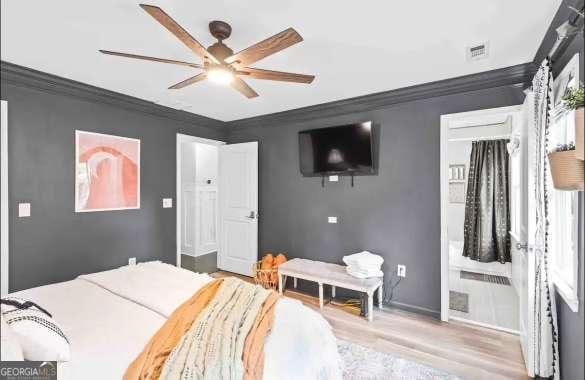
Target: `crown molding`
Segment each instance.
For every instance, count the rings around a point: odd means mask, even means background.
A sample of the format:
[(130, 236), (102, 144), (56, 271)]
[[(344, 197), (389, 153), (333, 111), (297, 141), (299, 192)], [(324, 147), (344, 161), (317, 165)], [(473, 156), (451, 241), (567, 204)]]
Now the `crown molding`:
[[(534, 58), (533, 62), (539, 66), (543, 60), (547, 57), (558, 38), (558, 34), (556, 30), (560, 25), (567, 21), (575, 21), (575, 25), (582, 28), (583, 26), (583, 19), (578, 17), (576, 13), (570, 7), (577, 9), (583, 9), (585, 2), (584, 0), (563, 0), (560, 5), (543, 38)], [(561, 67), (572, 57), (563, 57), (575, 39), (578, 39), (577, 46), (583, 46), (583, 33), (582, 29), (580, 33), (572, 34), (564, 39), (559, 46), (553, 58), (553, 69), (559, 69), (554, 65), (558, 59)]]
[(68, 96), (93, 102), (103, 103), (133, 111), (140, 112), (211, 129), (225, 131), (226, 123), (222, 121), (188, 112), (171, 108), (141, 99), (72, 80), (0, 60), (0, 70), (1, 84), (5, 83)]
[(532, 61), (524, 64), (448, 79), (357, 97), (286, 111), (227, 122), (230, 130), (264, 126), (272, 126), (360, 112), (375, 110), (402, 103), (460, 93), (475, 91), (497, 87), (530, 83), (537, 67)]

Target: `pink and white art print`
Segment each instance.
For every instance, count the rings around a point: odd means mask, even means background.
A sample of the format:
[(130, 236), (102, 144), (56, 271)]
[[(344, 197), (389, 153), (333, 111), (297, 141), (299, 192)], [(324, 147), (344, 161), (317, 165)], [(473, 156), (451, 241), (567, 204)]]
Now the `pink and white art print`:
[(76, 163), (75, 208), (76, 212), (85, 212), (132, 209), (140, 209), (140, 140), (136, 139), (96, 133), (76, 130)]

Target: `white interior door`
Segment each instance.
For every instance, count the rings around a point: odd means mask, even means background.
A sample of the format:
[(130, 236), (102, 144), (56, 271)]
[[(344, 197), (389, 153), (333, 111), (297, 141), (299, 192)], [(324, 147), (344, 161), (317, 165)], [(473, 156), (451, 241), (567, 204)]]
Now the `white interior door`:
[(513, 224), (511, 233), (512, 255), (512, 279), (519, 296), (520, 340), (527, 370), (529, 377), (534, 377), (533, 344), (534, 287), (535, 269), (535, 258), (533, 253), (534, 239), (534, 214), (536, 206), (534, 184), (534, 169), (536, 138), (531, 122), (533, 113), (531, 106), (533, 101), (531, 95), (528, 95), (523, 105), (523, 121), (517, 125), (513, 133), (519, 140), (519, 146), (517, 154), (512, 156), (511, 160), (513, 181), (519, 181), (517, 191), (512, 190), (512, 199), (511, 206)]
[(257, 261), (258, 251), (258, 142), (253, 142), (238, 144), (224, 145), (219, 148), (219, 168), (220, 230), (220, 249), (218, 257), (218, 267), (223, 270), (248, 276), (252, 276), (252, 266)]

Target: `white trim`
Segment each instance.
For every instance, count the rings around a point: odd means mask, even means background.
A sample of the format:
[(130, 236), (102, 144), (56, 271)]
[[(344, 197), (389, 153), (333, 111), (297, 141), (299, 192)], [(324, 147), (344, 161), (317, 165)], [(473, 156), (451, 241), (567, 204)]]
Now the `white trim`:
[[(561, 274), (555, 260), (556, 256), (555, 252), (549, 252), (551, 259), (551, 267), (552, 281), (557, 291), (570, 308), (575, 313), (579, 311), (579, 300), (578, 296), (579, 286), (579, 238), (580, 234), (579, 225), (579, 199), (578, 192), (574, 192), (574, 197), (572, 213), (575, 217), (573, 225), (573, 235), (574, 239), (573, 244), (572, 271), (570, 280), (568, 280), (566, 275)], [(580, 76), (579, 53), (576, 53), (566, 65), (555, 79), (553, 85), (553, 101), (560, 101), (560, 97), (568, 87), (570, 79), (574, 79), (574, 84), (578, 85), (581, 80)], [(574, 120), (574, 115), (575, 111), (567, 109), (559, 103), (553, 104), (553, 108), (551, 112), (553, 120), (551, 127), (555, 127), (554, 123), (562, 117), (571, 118)], [(554, 203), (555, 193), (553, 188), (553, 193), (549, 194)], [(564, 88), (559, 87), (564, 86)]]
[(1, 244), (0, 248), (1, 252), (1, 273), (0, 296), (3, 297), (8, 294), (9, 288), (9, 210), (8, 187), (8, 134), (7, 101), (2, 100), (0, 103), (0, 180), (0, 193), (1, 211), (0, 220), (1, 227), (0, 236)]
[[(182, 237), (181, 232), (181, 144), (191, 142), (219, 146), (227, 144), (219, 140), (215, 140), (177, 133), (176, 136), (176, 192), (175, 190), (176, 198), (175, 208), (176, 210), (176, 266), (181, 268), (181, 241)], [(219, 260), (219, 247), (218, 245), (217, 254)], [(219, 197), (220, 191), (218, 187), (218, 199)], [(218, 235), (219, 237), (219, 231), (217, 231)]]
[(459, 317), (451, 317), (448, 319), (464, 323), (478, 326), (495, 330), (501, 331), (512, 334), (516, 335), (520, 335), (520, 332), (517, 330), (510, 329), (489, 324), (475, 321)]
[(577, 294), (577, 290), (572, 288), (568, 282), (553, 268), (552, 272), (552, 276), (553, 282), (558, 293), (560, 294), (571, 310), (573, 312), (577, 313), (579, 310), (579, 300)]
[(449, 139), (449, 131), (453, 125), (457, 128), (462, 128), (474, 126), (480, 126), (483, 124), (502, 124), (508, 122), (510, 117), (512, 117), (512, 123), (521, 122), (522, 105), (513, 106), (480, 110), (460, 113), (441, 115), (440, 126), (440, 177), (441, 217), (441, 321), (449, 322), (449, 251), (448, 228), (448, 200), (449, 190), (448, 165), (449, 165), (447, 152)]
[[(138, 139), (122, 136), (106, 134), (80, 130), (75, 130), (75, 213), (82, 213), (106, 211), (133, 210), (140, 209), (141, 203), (141, 141)], [(110, 137), (120, 139), (133, 141), (138, 143), (137, 159), (138, 163), (137, 180), (137, 205), (133, 207), (103, 208), (87, 209), (80, 209), (78, 202), (78, 191), (77, 180), (79, 153), (78, 146), (79, 136), (81, 133), (85, 134)]]

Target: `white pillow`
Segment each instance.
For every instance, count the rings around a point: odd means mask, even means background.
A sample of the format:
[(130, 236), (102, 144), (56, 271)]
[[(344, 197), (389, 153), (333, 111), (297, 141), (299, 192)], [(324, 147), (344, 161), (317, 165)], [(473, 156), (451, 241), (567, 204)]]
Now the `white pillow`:
[(17, 298), (8, 298), (1, 301), (16, 302), (19, 306), (8, 305), (2, 302), (2, 316), (5, 321), (17, 338), (22, 348), (24, 359), (34, 361), (57, 361), (62, 362), (70, 360), (70, 346), (67, 338), (60, 327), (52, 317), (47, 312), (36, 305)]
[(24, 359), (22, 349), (19, 342), (17, 337), (11, 329), (6, 323), (0, 314), (0, 359), (3, 361), (23, 361)]

